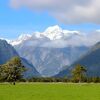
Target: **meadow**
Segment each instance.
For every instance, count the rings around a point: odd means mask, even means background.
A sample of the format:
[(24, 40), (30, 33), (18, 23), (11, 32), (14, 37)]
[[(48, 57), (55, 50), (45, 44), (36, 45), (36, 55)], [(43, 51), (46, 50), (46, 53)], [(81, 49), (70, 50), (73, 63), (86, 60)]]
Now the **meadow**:
[(15, 86), (7, 83), (8, 84), (0, 84), (0, 100), (100, 100), (100, 84), (75, 84), (59, 83), (17, 83)]

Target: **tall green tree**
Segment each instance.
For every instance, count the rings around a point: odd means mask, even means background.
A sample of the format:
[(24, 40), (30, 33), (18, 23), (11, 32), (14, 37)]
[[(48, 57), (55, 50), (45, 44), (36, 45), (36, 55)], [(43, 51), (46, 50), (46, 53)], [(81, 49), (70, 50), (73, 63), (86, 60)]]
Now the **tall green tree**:
[(79, 64), (77, 65), (76, 66), (72, 71), (73, 80), (79, 82), (79, 83), (82, 82), (85, 76), (86, 71), (87, 71), (85, 67)]
[(24, 70), (25, 72), (25, 67), (23, 66), (19, 57), (15, 57), (13, 58), (5, 64), (3, 65), (1, 65), (0, 70), (0, 74), (1, 80), (4, 80), (9, 82), (13, 82), (14, 85), (15, 83), (15, 82), (21, 79), (22, 79), (23, 75)]

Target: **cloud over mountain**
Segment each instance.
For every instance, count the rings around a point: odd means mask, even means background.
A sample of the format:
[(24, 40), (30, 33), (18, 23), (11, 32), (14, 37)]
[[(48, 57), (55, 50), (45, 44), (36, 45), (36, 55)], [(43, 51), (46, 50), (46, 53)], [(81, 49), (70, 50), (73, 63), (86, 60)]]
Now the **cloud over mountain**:
[(8, 42), (13, 45), (17, 45), (25, 43), (27, 45), (33, 46), (38, 47), (36, 46), (41, 47), (58, 48), (62, 48), (70, 46), (80, 46), (82, 45), (87, 46), (91, 46), (100, 41), (100, 32), (99, 30), (92, 32), (84, 33), (80, 31), (74, 30), (73, 31), (69, 30), (65, 30), (60, 27), (57, 25), (49, 27), (43, 32), (37, 32), (35, 33), (34, 31), (32, 35), (26, 34), (22, 34), (19, 38), (15, 40), (9, 41)]
[[(81, 39), (79, 38), (83, 37), (81, 33), (79, 31), (73, 30), (74, 31), (69, 30), (65, 30), (60, 27), (57, 25), (49, 27), (43, 32), (37, 32), (35, 33), (34, 31), (32, 35), (27, 34), (23, 34), (20, 36), (19, 37), (19, 38), (15, 40), (9, 41), (8, 42), (13, 45), (18, 45), (24, 42), (29, 45), (29, 44), (33, 46), (34, 44), (34, 46), (43, 47), (47, 47), (51, 48), (49, 47), (57, 48), (61, 48), (71, 45), (79, 45), (79, 43), (77, 43), (77, 41), (73, 41), (74, 39), (74, 38), (76, 39), (77, 38)], [(74, 43), (76, 42), (76, 44)], [(25, 42), (26, 41), (28, 42)]]
[(87, 23), (100, 24), (100, 19), (99, 21), (100, 15), (100, 10), (99, 12), (100, 6), (100, 0), (10, 0), (10, 2), (11, 6), (15, 8), (26, 7), (33, 10), (34, 11), (40, 11), (45, 12), (45, 11), (49, 13), (49, 14), (53, 16), (60, 21), (67, 24), (74, 24)]

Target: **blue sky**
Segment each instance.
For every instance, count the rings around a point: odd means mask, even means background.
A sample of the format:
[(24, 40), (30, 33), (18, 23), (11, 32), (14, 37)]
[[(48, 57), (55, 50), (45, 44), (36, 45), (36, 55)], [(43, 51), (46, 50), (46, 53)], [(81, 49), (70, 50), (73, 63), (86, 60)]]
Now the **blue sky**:
[(20, 9), (14, 9), (9, 6), (9, 0), (0, 0), (0, 37), (11, 39), (18, 37), (20, 34), (25, 33), (23, 34), (27, 33), (31, 33), (35, 31), (44, 31), (47, 27), (55, 25), (59, 25), (61, 27), (65, 29), (72, 30), (89, 31), (100, 29), (100, 24), (91, 23), (93, 24), (86, 23), (72, 24), (63, 23), (58, 20), (54, 17), (49, 14), (48, 11), (39, 12), (27, 9), (27, 7), (24, 7)]

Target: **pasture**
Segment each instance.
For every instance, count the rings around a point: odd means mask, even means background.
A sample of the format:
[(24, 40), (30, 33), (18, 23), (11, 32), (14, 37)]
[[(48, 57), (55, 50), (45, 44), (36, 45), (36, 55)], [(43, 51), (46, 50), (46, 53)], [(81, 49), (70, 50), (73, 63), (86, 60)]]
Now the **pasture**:
[(100, 100), (100, 84), (73, 84), (67, 83), (69, 84), (65, 83), (18, 83), (14, 86), (15, 85), (11, 85), (7, 83), (8, 84), (0, 84), (0, 100)]

